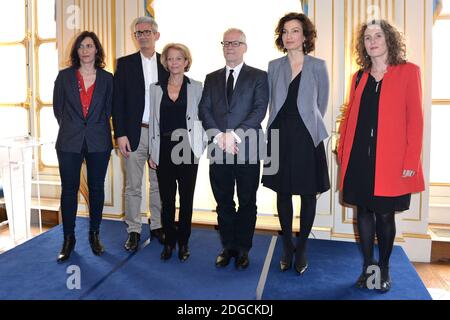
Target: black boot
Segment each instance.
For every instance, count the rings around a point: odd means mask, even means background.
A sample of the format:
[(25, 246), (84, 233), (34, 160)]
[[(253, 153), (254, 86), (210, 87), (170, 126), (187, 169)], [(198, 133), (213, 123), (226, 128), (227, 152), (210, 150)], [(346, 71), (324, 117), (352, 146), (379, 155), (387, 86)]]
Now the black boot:
[(99, 256), (103, 254), (104, 252), (104, 248), (99, 238), (99, 231), (89, 231), (89, 242), (92, 250), (94, 254)]
[(71, 235), (64, 236), (64, 239), (63, 246), (58, 256), (57, 261), (59, 263), (63, 262), (68, 259), (69, 259), (70, 255), (74, 248), (76, 241), (75, 237), (72, 233)]

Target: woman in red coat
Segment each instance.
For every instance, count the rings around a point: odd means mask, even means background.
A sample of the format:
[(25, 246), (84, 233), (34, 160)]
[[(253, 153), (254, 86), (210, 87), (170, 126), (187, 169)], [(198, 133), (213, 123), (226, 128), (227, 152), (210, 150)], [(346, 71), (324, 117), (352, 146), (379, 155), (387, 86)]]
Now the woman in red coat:
[(380, 285), (377, 289), (385, 293), (392, 287), (389, 272), (389, 260), (392, 250), (396, 233), (394, 213), (409, 210), (411, 193), (425, 190), (421, 162), (423, 124), (420, 67), (405, 61), (405, 45), (401, 34), (388, 22), (381, 20), (362, 25), (357, 37), (356, 49), (357, 63), (362, 69), (353, 76), (349, 103), (343, 122), (340, 127), (340, 140), (338, 150), (338, 161), (341, 167), (340, 189), (343, 193), (343, 202), (357, 207), (357, 223), (364, 260), (363, 271), (356, 284), (359, 288), (366, 288), (369, 275), (368, 267), (376, 263), (373, 256), (375, 233), (377, 237), (379, 250)]

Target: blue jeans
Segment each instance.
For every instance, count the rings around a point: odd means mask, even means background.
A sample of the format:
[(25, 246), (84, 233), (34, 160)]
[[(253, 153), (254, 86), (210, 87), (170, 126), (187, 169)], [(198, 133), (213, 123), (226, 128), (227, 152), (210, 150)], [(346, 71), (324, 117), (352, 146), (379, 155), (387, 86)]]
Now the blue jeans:
[(89, 190), (89, 199), (90, 231), (99, 231), (104, 203), (104, 183), (111, 151), (89, 153), (85, 143), (80, 153), (74, 153), (57, 150), (62, 188), (61, 197), (61, 208), (63, 223), (64, 236), (73, 235), (75, 230), (75, 225), (78, 203), (78, 194), (80, 183), (80, 173), (83, 160), (86, 160), (88, 186)]

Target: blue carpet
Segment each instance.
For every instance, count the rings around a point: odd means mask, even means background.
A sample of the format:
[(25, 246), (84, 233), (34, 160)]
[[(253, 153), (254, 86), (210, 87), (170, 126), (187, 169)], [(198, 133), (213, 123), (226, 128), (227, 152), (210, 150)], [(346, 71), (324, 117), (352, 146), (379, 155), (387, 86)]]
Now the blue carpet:
[[(163, 263), (160, 259), (161, 245), (155, 242), (143, 247), (135, 254), (130, 254), (122, 248), (127, 236), (125, 223), (105, 220), (102, 223), (101, 236), (107, 252), (100, 258), (92, 253), (87, 238), (88, 220), (80, 217), (77, 221), (77, 244), (70, 260), (63, 264), (56, 264), (56, 257), (62, 245), (62, 227), (58, 226), (43, 234), (11, 250), (0, 255), (0, 300), (43, 299), (73, 300), (114, 299), (128, 299), (215, 300), (250, 300), (256, 298), (256, 292), (272, 237), (263, 235), (255, 235), (250, 257), (250, 267), (244, 271), (235, 271), (234, 260), (227, 267), (218, 269), (214, 265), (215, 258), (221, 247), (218, 232), (210, 230), (193, 229), (190, 241), (191, 257), (184, 263), (179, 262), (176, 251), (171, 260)], [(316, 299), (387, 299), (432, 299), (401, 247), (394, 247), (391, 262), (392, 290), (386, 294), (356, 288), (352, 285), (360, 274), (361, 256), (356, 243), (320, 240), (310, 240), (308, 244), (309, 270), (302, 276), (298, 276), (293, 269), (284, 273), (279, 270), (279, 260), (281, 256), (281, 239), (278, 239), (261, 299), (273, 300)], [(81, 290), (69, 290), (66, 285), (69, 275), (66, 270), (71, 265), (78, 265), (81, 271)], [(149, 237), (148, 227), (143, 226), (142, 243)]]
[(193, 229), (189, 243), (191, 254), (190, 258), (184, 262), (180, 262), (175, 251), (171, 259), (164, 262), (160, 260), (160, 254), (163, 246), (151, 244), (138, 252), (120, 271), (113, 274), (85, 299), (173, 299), (192, 300), (196, 299), (207, 300), (247, 300), (256, 298), (256, 290), (271, 239), (269, 236), (254, 235), (253, 247), (250, 253), (250, 266), (244, 271), (237, 271), (234, 266), (234, 259), (226, 268), (215, 268), (215, 258), (221, 249), (220, 238), (218, 232), (209, 230)]
[[(63, 238), (62, 227), (58, 226), (43, 234), (14, 248), (0, 255), (0, 300), (33, 299), (44, 299), (48, 300), (59, 299), (78, 299), (103, 280), (113, 270), (125, 262), (131, 256), (122, 247), (127, 238), (126, 225), (121, 222), (103, 220), (101, 228), (101, 238), (106, 250), (105, 254), (101, 257), (97, 257), (92, 253), (88, 240), (88, 219), (77, 218), (76, 234), (77, 242), (73, 253), (68, 261), (62, 264), (56, 264), (56, 258), (61, 248)], [(68, 290), (66, 283), (69, 275), (66, 271), (69, 265), (76, 265), (80, 267), (81, 273), (81, 290)], [(143, 240), (149, 237), (148, 227), (143, 226)]]
[(425, 300), (431, 300), (431, 297), (414, 268), (401, 247), (395, 246), (390, 261), (391, 276), (393, 285), (391, 290), (384, 294), (372, 290), (355, 288), (354, 284), (361, 272), (362, 258), (357, 244), (348, 242), (309, 239), (308, 244), (308, 257), (309, 269), (300, 277), (293, 269), (282, 273), (279, 268), (279, 263), (282, 253), (282, 247), (281, 238), (279, 238), (276, 245), (262, 298), (270, 300), (299, 300), (308, 299), (315, 300), (404, 300), (408, 299)]

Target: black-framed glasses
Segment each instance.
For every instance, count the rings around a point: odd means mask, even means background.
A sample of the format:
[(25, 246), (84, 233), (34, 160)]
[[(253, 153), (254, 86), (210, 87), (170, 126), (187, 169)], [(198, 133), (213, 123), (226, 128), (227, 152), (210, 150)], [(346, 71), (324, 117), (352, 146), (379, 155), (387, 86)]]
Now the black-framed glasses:
[(231, 45), (233, 47), (238, 47), (242, 44), (243, 46), (245, 43), (246, 42), (236, 41), (222, 41), (221, 43), (223, 47), (229, 47)]
[(155, 31), (151, 30), (144, 30), (140, 31), (135, 31), (134, 34), (136, 38), (142, 37), (144, 35), (148, 37), (149, 36), (153, 33), (157, 33)]

